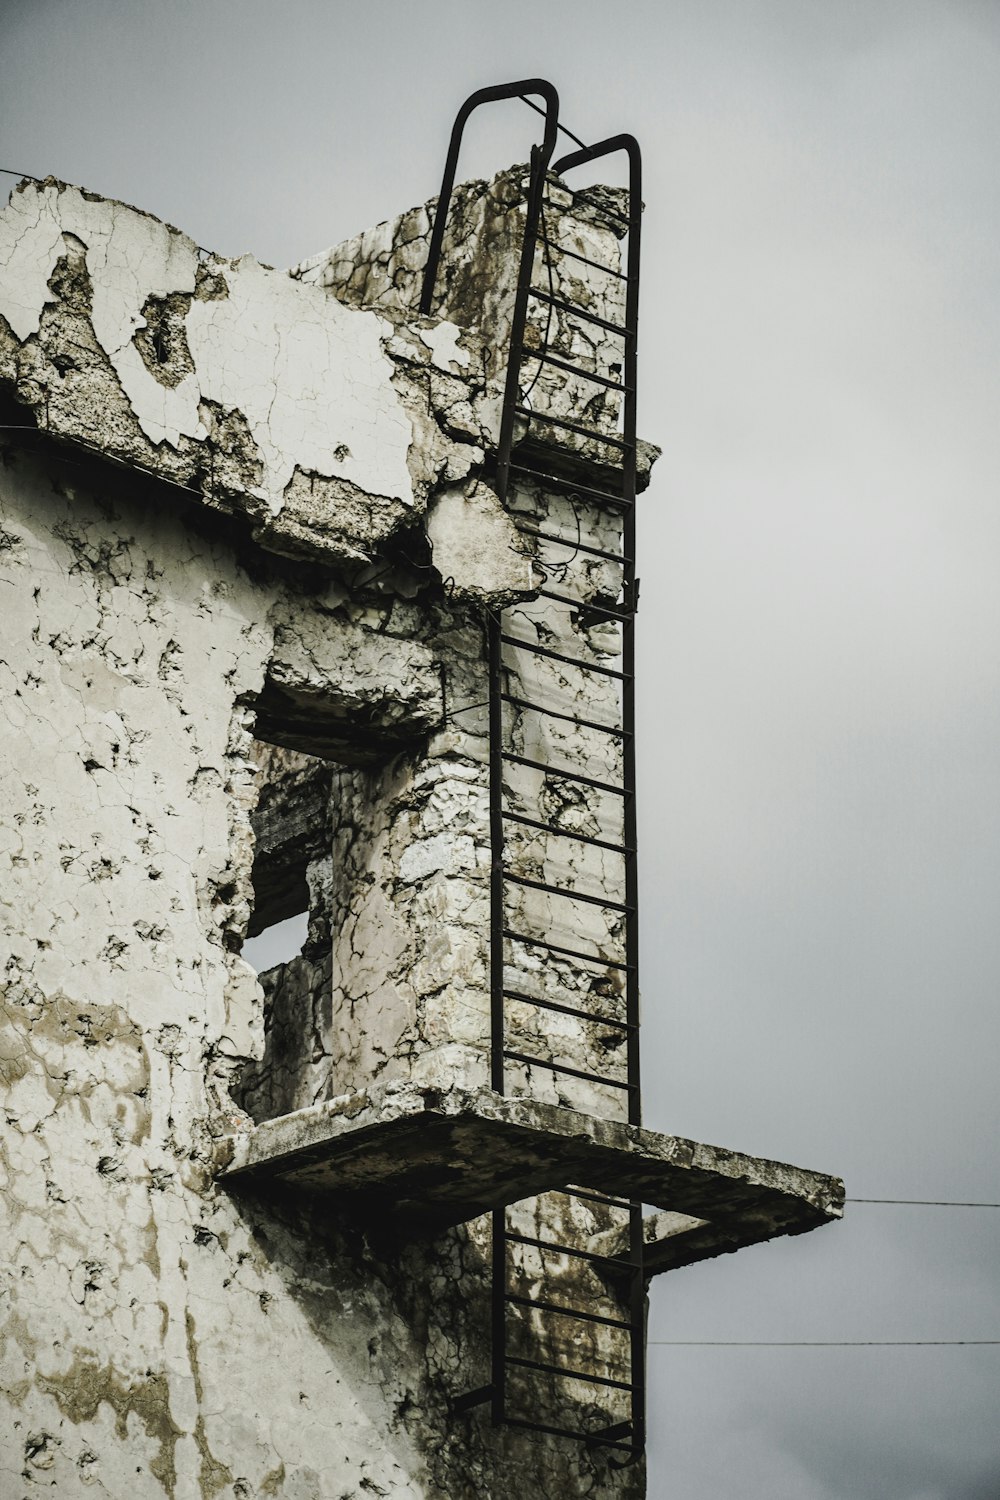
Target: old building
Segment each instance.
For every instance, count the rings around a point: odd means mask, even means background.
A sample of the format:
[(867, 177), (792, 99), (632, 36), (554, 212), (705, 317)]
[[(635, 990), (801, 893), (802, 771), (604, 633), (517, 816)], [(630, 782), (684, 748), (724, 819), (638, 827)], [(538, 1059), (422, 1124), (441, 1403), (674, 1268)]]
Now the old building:
[[(571, 186), (580, 152), (554, 162), (556, 96), (540, 85), (548, 120), (531, 164), (452, 190), (453, 154), (432, 238), (433, 201), (286, 272), (213, 255), (150, 215), (52, 180), (20, 182), (0, 220), (0, 567), (3, 704), (3, 1226), (1, 1466), (4, 1496), (280, 1497), (297, 1500), (537, 1495), (629, 1500), (644, 1493), (644, 1296), (654, 1273), (839, 1216), (840, 1182), (640, 1127), (633, 742), (634, 501), (656, 452), (634, 436), (640, 196), (638, 152), (628, 136), (604, 144), (631, 164), (632, 191)], [(307, 910), (303, 952), (260, 977), (240, 955), (246, 937)]]

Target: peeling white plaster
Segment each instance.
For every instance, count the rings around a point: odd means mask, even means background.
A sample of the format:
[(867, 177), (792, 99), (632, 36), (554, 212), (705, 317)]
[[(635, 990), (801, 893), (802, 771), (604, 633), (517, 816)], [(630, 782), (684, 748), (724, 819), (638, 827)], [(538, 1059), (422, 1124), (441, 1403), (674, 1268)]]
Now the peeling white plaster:
[(460, 346), (458, 342), (461, 331), (452, 323), (444, 321), (429, 328), (419, 328), (421, 340), (432, 350), (433, 363), (439, 368), (449, 371), (455, 365), (464, 368), (469, 368), (471, 357), (468, 351)]
[(476, 868), (476, 849), (472, 838), (448, 833), (434, 836), (421, 842), (412, 843), (404, 850), (398, 866), (399, 879), (406, 882), (413, 882), (439, 872), (454, 874)]
[(202, 396), (243, 412), (265, 460), (265, 492), (274, 511), (281, 508), (281, 496), (296, 467), (347, 479), (363, 490), (413, 503), (413, 488), (406, 462), (413, 427), (391, 382), (392, 364), (382, 350), (381, 339), (388, 326), (374, 314), (357, 313), (246, 256), (223, 270), (230, 287), (229, 298), (193, 303), (188, 319), (189, 341)]
[(413, 488), (406, 461), (413, 428), (391, 380), (393, 366), (381, 347), (389, 326), (373, 313), (353, 309), (246, 256), (232, 262), (209, 257), (206, 268), (226, 281), (229, 296), (193, 301), (183, 323), (195, 369), (172, 388), (154, 378), (133, 341), (147, 297), (194, 293), (199, 251), (189, 237), (126, 205), (87, 196), (76, 188), (47, 185), (18, 190), (0, 218), (0, 311), (22, 342), (38, 330), (43, 306), (53, 299), (46, 285), (69, 234), (85, 245), (87, 267), (93, 286), (93, 327), (146, 436), (154, 444), (204, 439), (209, 432), (199, 413), (199, 402), (210, 401), (242, 413), (263, 460), (263, 476), (253, 491), (277, 514), (296, 467), (344, 479), (371, 493), (413, 504)]
[(493, 490), (478, 482), (461, 486), (449, 486), (433, 499), (429, 508), (426, 525), (435, 567), (459, 598), (485, 594), (501, 599), (530, 593), (534, 585), (530, 560), (524, 550), (516, 528)]
[[(0, 901), (9, 938), (0, 1055), (11, 1097), (1, 1233), (17, 1252), (0, 1271), (0, 1295), (18, 1307), (0, 1357), (11, 1484), (157, 1500), (343, 1500), (586, 1494), (592, 1500), (640, 1500), (642, 1461), (618, 1470), (588, 1447), (493, 1428), (484, 1410), (456, 1419), (449, 1398), (488, 1382), (490, 1236), (485, 1220), (387, 1247), (333, 1206), (229, 1194), (214, 1170), (249, 1124), (374, 1086), (490, 1088), (490, 869), (488, 672), (483, 609), (531, 594), (536, 561), (581, 607), (535, 598), (506, 610), (514, 629), (583, 660), (605, 661), (621, 650), (605, 610), (621, 591), (620, 567), (543, 543), (531, 557), (480, 472), (491, 438), (496, 391), (477, 368), (488, 345), (499, 351), (517, 267), (509, 253), (514, 199), (508, 179), (458, 193), (464, 233), (449, 246), (469, 328), (429, 324), (404, 303), (422, 269), (429, 219), (421, 209), (294, 279), (250, 260), (200, 259), (193, 241), (135, 210), (50, 184), (16, 192), (0, 233), (0, 379), (55, 434), (152, 470), (249, 519), (272, 556), (248, 560), (248, 527), (190, 526), (188, 515), (106, 484), (106, 471), (38, 433), (0, 471), (0, 579), (8, 628), (0, 645), (1, 742), (11, 814), (0, 834)], [(508, 1068), (509, 1088), (607, 1119), (624, 1116), (624, 1095), (544, 1068), (555, 1053), (583, 1072), (622, 1070), (621, 1036), (577, 1015), (523, 1006), (511, 1033), (542, 1065)], [(524, 950), (512, 978), (526, 996), (620, 1014), (625, 933), (614, 913), (589, 906), (565, 941), (584, 961)], [(267, 847), (257, 790), (276, 794), (283, 777), (292, 785), (270, 828), (295, 854), (293, 897), (308, 891), (309, 933), (301, 955), (258, 979), (239, 955)], [(509, 830), (510, 869), (581, 891), (616, 891), (623, 879), (613, 853), (525, 825)], [(621, 799), (510, 765), (509, 806), (619, 845), (624, 837)], [(510, 748), (601, 780), (621, 775), (618, 739), (520, 708), (504, 719)], [(508, 660), (511, 692), (611, 724), (621, 710), (615, 679), (574, 682), (554, 659)], [(528, 523), (618, 548), (619, 519), (529, 485), (508, 498)], [(598, 1234), (613, 1227), (601, 1205), (563, 1206), (529, 1198), (510, 1211), (525, 1234)], [(170, 298), (192, 362), (159, 369), (140, 334), (147, 298)], [(563, 941), (567, 904), (510, 883), (507, 919)], [(554, 1340), (568, 1360), (600, 1360), (616, 1334), (592, 1324)], [(422, 550), (387, 545), (425, 513), (433, 567)], [(608, 231), (562, 217), (588, 254), (608, 252)], [(555, 1301), (583, 1273), (578, 1263), (545, 1281)], [(557, 380), (536, 390), (574, 404)], [(520, 1272), (542, 1285), (526, 1246)], [(230, 461), (218, 490), (204, 473)]]

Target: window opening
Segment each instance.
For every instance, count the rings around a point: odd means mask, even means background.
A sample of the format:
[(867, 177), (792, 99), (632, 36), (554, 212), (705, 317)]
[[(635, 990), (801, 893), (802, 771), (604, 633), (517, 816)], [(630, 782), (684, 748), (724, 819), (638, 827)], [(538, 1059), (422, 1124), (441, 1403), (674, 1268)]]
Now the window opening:
[(309, 927), (309, 914), (307, 906), (301, 912), (273, 923), (245, 941), (241, 955), (261, 976), (277, 966), (285, 964), (301, 954), (307, 940)]
[(307, 1107), (320, 1094), (329, 1077), (329, 1021), (332, 959), (329, 913), (326, 897), (330, 854), (326, 833), (333, 767), (322, 759), (256, 739), (253, 752), (259, 775), (257, 803), (251, 818), (255, 842), (252, 876), (253, 906), (241, 955), (257, 972), (264, 995), (264, 1054), (244, 1067), (237, 1100), (257, 1122)]

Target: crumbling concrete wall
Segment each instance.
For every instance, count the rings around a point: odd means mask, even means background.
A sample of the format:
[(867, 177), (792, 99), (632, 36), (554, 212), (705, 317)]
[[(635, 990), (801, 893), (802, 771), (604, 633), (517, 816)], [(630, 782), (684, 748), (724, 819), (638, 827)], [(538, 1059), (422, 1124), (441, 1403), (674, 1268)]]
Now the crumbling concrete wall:
[[(4, 1242), (13, 1248), (4, 1270), (0, 1463), (5, 1495), (288, 1496), (298, 1500), (583, 1494), (617, 1500), (642, 1493), (641, 1464), (616, 1472), (598, 1451), (490, 1426), (482, 1410), (450, 1419), (449, 1398), (488, 1379), (488, 1242), (482, 1222), (412, 1243), (339, 1221), (300, 1198), (240, 1198), (216, 1186), (220, 1146), (246, 1123), (381, 1080), (481, 1083), (488, 1077), (488, 863), (484, 608), (531, 595), (542, 579), (480, 473), (496, 417), (495, 356), (473, 329), (413, 315), (412, 301), (377, 312), (247, 259), (223, 262), (147, 215), (53, 183), (19, 188), (0, 222), (0, 387), (14, 402), (0, 452), (0, 588), (4, 602), (3, 881)], [(296, 754), (322, 759), (315, 837), (290, 858), (309, 889), (311, 935), (302, 959), (267, 978), (268, 998), (239, 951), (253, 919), (254, 817), (289, 775), (310, 778)], [(605, 656), (616, 644), (582, 614), (528, 614), (524, 627)], [(525, 982), (615, 987), (602, 963), (621, 935), (597, 924), (594, 966)], [(590, 822), (610, 815), (553, 781), (558, 816)], [(562, 742), (555, 748), (593, 768), (609, 746)], [(578, 582), (597, 599), (615, 594), (613, 581), (582, 566)], [(608, 1050), (586, 1027), (572, 1040), (582, 1059)], [(539, 513), (555, 501), (526, 490), (516, 503)], [(534, 843), (523, 858), (540, 863), (566, 857)], [(598, 1094), (588, 1101), (598, 1114), (621, 1108)], [(489, 248), (505, 266), (507, 230)]]
[[(299, 1203), (240, 1201), (214, 1186), (215, 1144), (238, 1124), (230, 1092), (243, 1059), (260, 1051), (260, 992), (237, 951), (250, 902), (253, 702), (263, 693), (288, 586), (279, 569), (250, 573), (220, 536), (125, 492), (109, 494), (63, 464), (5, 444), (2, 470), (5, 718), (4, 775), (12, 809), (4, 831), (3, 917), (7, 941), (3, 1019), (5, 1268), (0, 1443), (4, 1493), (125, 1496), (414, 1496), (578, 1492), (611, 1497), (635, 1491), (595, 1455), (491, 1430), (481, 1414), (451, 1421), (447, 1398), (485, 1377), (488, 1266), (483, 1227), (452, 1231), (432, 1243), (378, 1242)], [(389, 771), (333, 774), (383, 777), (387, 808), (421, 792), (419, 760), (405, 778), (398, 756)], [(380, 1023), (376, 1005), (338, 1020), (333, 1047), (348, 1039), (355, 1058)], [(406, 910), (436, 935), (441, 919), (431, 885), (422, 912)], [(429, 761), (427, 803), (441, 782)]]
[[(389, 320), (345, 305), (246, 256), (232, 262), (203, 252), (189, 238), (151, 216), (54, 181), (19, 185), (0, 221), (0, 375), (43, 429), (149, 471), (198, 493), (206, 504), (247, 518), (257, 539), (273, 550), (333, 562), (367, 561), (387, 539), (419, 526), (432, 495), (447, 485), (468, 482), (482, 459), (494, 412), (483, 388), (481, 348), (474, 336), (436, 319)], [(526, 586), (513, 535), (515, 590)]]
[[(466, 330), (488, 331), (481, 353), (490, 387), (502, 387), (524, 234), (527, 168), (514, 167), (489, 181), (475, 180), (456, 187), (449, 209), (446, 244), (432, 302), (432, 314)], [(627, 195), (603, 185), (575, 192), (551, 176), (547, 184), (530, 284), (618, 326), (625, 322), (625, 284), (619, 244), (625, 233)], [(375, 310), (395, 320), (412, 318), (418, 311), (436, 199), (299, 264), (291, 274), (307, 283), (325, 287), (345, 306)], [(616, 382), (622, 379), (622, 340), (600, 324), (583, 322), (560, 307), (530, 300), (524, 340), (526, 349), (544, 350), (562, 360)], [(535, 413), (566, 417), (613, 433), (620, 414), (620, 399), (612, 391), (560, 367), (530, 361), (529, 402)], [(563, 443), (567, 436), (549, 429), (545, 437)], [(578, 443), (577, 448), (600, 460), (602, 455)]]
[[(332, 897), (337, 913), (332, 990), (334, 1092), (403, 1076), (449, 1085), (485, 1082), (488, 1027), (487, 875), (489, 864), (486, 691), (479, 630), (454, 631), (447, 659), (469, 668), (449, 699), (470, 705), (448, 725), (449, 764), (426, 763), (414, 781), (405, 766), (339, 780), (331, 801), (336, 847)], [(509, 690), (533, 702), (556, 702), (569, 715), (614, 726), (620, 721), (620, 684), (599, 672), (622, 654), (620, 628), (609, 616), (622, 597), (622, 566), (567, 548), (527, 540), (531, 551), (533, 581), (582, 600), (579, 610), (530, 597), (506, 614), (507, 626), (534, 642), (596, 665), (586, 677), (539, 656), (531, 663), (508, 652)], [(465, 183), (454, 195), (433, 311), (451, 325), (492, 331), (483, 348), (488, 392), (502, 383), (524, 223), (525, 169), (514, 168), (490, 182)], [(621, 253), (623, 195), (605, 187), (575, 193), (550, 182), (532, 282), (613, 322), (624, 323), (625, 295)], [(347, 306), (404, 321), (418, 312), (434, 202), (301, 263), (291, 275), (325, 289)], [(507, 912), (511, 923), (594, 952), (592, 965), (520, 951), (515, 978), (526, 991), (585, 1000), (615, 1016), (623, 1011), (624, 923), (603, 908), (575, 908), (571, 915), (559, 900), (523, 888)], [(506, 738), (519, 753), (605, 781), (620, 780), (621, 738), (519, 709), (507, 709)], [(510, 766), (507, 788), (525, 813), (541, 806), (556, 825), (624, 844), (623, 800), (553, 775)], [(523, 828), (508, 830), (512, 869), (582, 890), (622, 892), (624, 873), (620, 857)], [(521, 1008), (514, 1007), (514, 1035), (541, 1057), (559, 1055), (583, 1069), (617, 1078), (625, 1072), (621, 1032)], [(621, 549), (621, 512), (519, 480), (507, 497), (513, 517), (531, 527), (580, 536), (613, 555)], [(427, 526), (435, 561), (453, 597), (474, 597), (475, 551), (493, 517), (487, 510), (472, 527), (470, 502), (447, 492), (433, 502)], [(603, 329), (536, 305), (530, 314), (525, 343), (612, 379), (622, 379), (622, 341)], [(539, 414), (568, 415), (611, 433), (618, 429), (619, 401), (604, 388), (554, 366), (536, 366), (527, 400)], [(512, 1088), (616, 1117), (627, 1110), (627, 1094), (522, 1068), (512, 1070)], [(540, 428), (565, 461), (601, 466), (618, 454), (571, 431)], [(655, 451), (644, 446), (640, 461), (644, 481)], [(412, 993), (423, 993), (438, 991), (424, 1008)]]

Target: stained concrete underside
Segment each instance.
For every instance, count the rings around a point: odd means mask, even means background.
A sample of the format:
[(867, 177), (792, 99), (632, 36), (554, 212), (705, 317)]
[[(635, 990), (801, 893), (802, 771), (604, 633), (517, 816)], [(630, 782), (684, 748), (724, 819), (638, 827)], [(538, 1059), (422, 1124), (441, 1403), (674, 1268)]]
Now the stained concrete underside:
[[(434, 1089), (407, 1084), (351, 1094), (259, 1124), (228, 1143), (222, 1183), (241, 1192), (278, 1184), (328, 1197), (333, 1211), (414, 1232), (442, 1230), (531, 1195), (575, 1185), (656, 1206), (671, 1212), (648, 1220), (647, 1270), (653, 1274), (782, 1235), (801, 1233), (840, 1218), (845, 1191), (839, 1179), (524, 1098), (504, 1097), (488, 1089)], [(616, 1246), (594, 1246), (596, 1253), (615, 1255)]]

